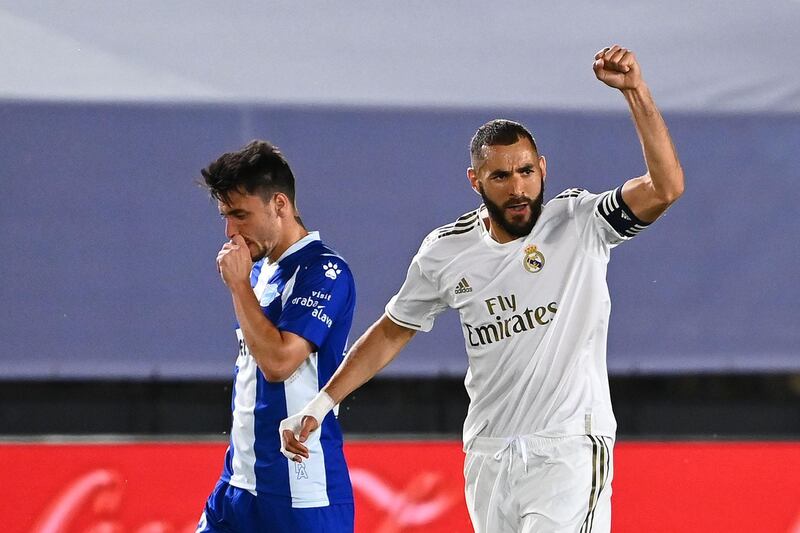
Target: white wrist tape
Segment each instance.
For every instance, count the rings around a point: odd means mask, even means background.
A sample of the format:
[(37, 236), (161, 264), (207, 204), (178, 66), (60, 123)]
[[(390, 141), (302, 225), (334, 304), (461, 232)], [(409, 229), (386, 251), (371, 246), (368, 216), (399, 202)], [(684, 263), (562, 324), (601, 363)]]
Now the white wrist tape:
[(313, 417), (317, 422), (318, 426), (317, 429), (309, 434), (309, 441), (319, 437), (319, 431), (325, 417), (328, 413), (336, 404), (329, 395), (323, 391), (320, 391), (317, 396), (308, 403), (300, 412), (281, 421), (278, 431), (280, 438), (281, 446), (280, 450), (283, 455), (291, 460), (295, 460), (297, 456), (286, 449), (286, 438), (283, 431), (288, 430), (298, 439), (303, 426), (303, 419), (307, 416)]
[(301, 411), (299, 414), (306, 416), (312, 416), (321, 426), (325, 417), (332, 408), (336, 405), (332, 398), (324, 391), (320, 391)]

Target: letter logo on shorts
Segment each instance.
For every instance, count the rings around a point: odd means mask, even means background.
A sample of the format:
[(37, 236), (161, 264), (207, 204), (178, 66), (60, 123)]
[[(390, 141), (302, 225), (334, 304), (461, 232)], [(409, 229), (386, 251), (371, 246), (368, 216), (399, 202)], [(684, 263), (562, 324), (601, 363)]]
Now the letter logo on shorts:
[(295, 463), (295, 472), (298, 480), (303, 479), (307, 479), (309, 478), (306, 467), (306, 463)]

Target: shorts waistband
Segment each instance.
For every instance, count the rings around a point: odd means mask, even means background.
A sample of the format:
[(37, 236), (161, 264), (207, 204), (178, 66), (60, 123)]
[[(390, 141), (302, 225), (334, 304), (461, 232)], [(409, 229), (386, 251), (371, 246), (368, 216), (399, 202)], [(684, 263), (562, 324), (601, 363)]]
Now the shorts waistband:
[[(583, 439), (588, 438), (588, 435), (570, 435), (548, 436), (533, 434), (503, 438), (483, 437), (474, 437), (470, 442), (465, 445), (464, 450), (466, 452), (485, 454), (494, 454), (507, 449), (512, 446), (520, 447), (522, 445), (529, 450), (535, 450), (547, 448), (569, 439)], [(592, 437), (610, 439), (612, 443), (617, 439), (612, 435), (600, 435), (596, 434)]]
[(568, 436), (546, 437), (538, 435), (525, 435), (505, 438), (481, 437), (477, 437), (473, 438), (466, 451), (474, 453), (487, 454), (495, 454), (509, 448), (513, 443), (522, 444), (528, 449), (533, 450), (549, 447), (567, 439), (578, 438), (582, 436)]

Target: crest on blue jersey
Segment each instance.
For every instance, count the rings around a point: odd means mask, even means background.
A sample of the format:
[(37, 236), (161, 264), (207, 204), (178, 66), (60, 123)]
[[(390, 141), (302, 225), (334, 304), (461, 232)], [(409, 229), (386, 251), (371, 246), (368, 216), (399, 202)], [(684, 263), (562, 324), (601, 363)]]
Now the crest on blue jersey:
[(325, 265), (323, 265), (323, 269), (325, 272), (325, 276), (333, 280), (336, 280), (341, 271), (339, 268), (338, 263), (333, 263), (330, 261)]

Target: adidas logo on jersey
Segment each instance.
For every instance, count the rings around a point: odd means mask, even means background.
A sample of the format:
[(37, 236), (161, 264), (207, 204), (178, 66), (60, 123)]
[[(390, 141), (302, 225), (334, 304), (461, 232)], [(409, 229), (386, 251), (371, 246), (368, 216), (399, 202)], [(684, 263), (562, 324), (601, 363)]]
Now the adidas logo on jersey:
[(466, 278), (462, 278), (456, 287), (454, 291), (455, 295), (462, 294), (472, 292), (472, 288), (467, 281)]
[(624, 220), (631, 221), (630, 217), (623, 211), (621, 212), (621, 216)]

